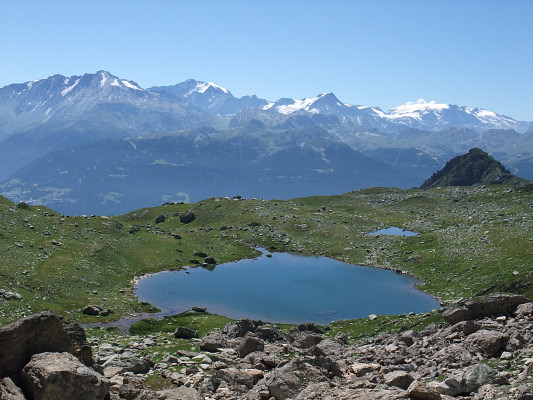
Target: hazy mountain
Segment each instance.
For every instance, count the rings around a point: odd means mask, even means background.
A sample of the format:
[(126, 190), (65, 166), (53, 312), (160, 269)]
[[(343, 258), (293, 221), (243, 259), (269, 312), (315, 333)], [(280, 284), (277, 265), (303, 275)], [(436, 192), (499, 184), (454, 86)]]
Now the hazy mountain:
[(525, 182), (525, 180), (512, 175), (503, 165), (485, 152), (478, 148), (473, 148), (466, 154), (455, 157), (446, 163), (443, 169), (435, 173), (420, 186), (424, 189), (441, 186), (466, 186), (496, 184), (516, 184)]
[(204, 129), (183, 133), (152, 136), (135, 139), (108, 139), (53, 153), (36, 160), (13, 175), (11, 180), (1, 185), (1, 191), (11, 199), (47, 205), (63, 213), (82, 214), (117, 214), (145, 206), (160, 204), (166, 201), (195, 201), (212, 196), (226, 196), (241, 195), (247, 197), (278, 198), (285, 199), (310, 195), (342, 193), (351, 190), (373, 186), (378, 182), (384, 186), (409, 187), (419, 184), (420, 180), (410, 173), (364, 155), (335, 140), (323, 129), (316, 127), (311, 129), (287, 131), (256, 130), (253, 134), (242, 128), (227, 132)]
[(173, 86), (162, 86), (149, 88), (154, 92), (169, 93), (183, 99), (209, 113), (223, 116), (236, 114), (246, 108), (260, 108), (269, 103), (267, 100), (258, 98), (255, 94), (238, 98), (234, 97), (230, 91), (212, 82), (207, 83), (191, 79)]
[(41, 80), (7, 86), (0, 89), (0, 180), (4, 179), (13, 171), (47, 152), (106, 138), (132, 136), (191, 128), (195, 126), (217, 126), (217, 120), (205, 112), (174, 96), (142, 89), (134, 82), (118, 78), (105, 71), (100, 71), (95, 74), (67, 77), (56, 75)]
[(0, 87), (0, 191), (13, 199), (43, 202), (71, 212), (114, 213), (161, 202), (165, 199), (199, 199), (206, 196), (242, 194), (251, 197), (289, 197), (340, 192), (370, 186), (415, 186), (443, 166), (447, 160), (474, 147), (481, 147), (500, 160), (515, 174), (533, 180), (533, 126), (483, 109), (420, 101), (405, 104), (384, 113), (380, 108), (345, 104), (331, 92), (299, 100), (284, 98), (270, 102), (254, 95), (235, 98), (229, 90), (211, 82), (207, 83), (190, 79), (176, 85), (144, 89), (133, 81), (119, 78), (105, 71), (95, 73), (69, 77), (55, 75), (45, 79)]

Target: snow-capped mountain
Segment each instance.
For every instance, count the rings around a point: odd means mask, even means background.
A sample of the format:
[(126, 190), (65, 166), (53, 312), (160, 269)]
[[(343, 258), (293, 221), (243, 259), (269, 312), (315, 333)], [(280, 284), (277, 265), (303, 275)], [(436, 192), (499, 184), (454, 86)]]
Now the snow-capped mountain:
[(12, 132), (52, 123), (75, 124), (88, 118), (92, 124), (95, 117), (100, 116), (99, 122), (108, 124), (107, 128), (119, 131), (128, 130), (140, 134), (187, 128), (196, 125), (200, 120), (205, 126), (209, 124), (205, 114), (191, 106), (186, 102), (177, 98), (143, 89), (133, 81), (121, 79), (105, 71), (100, 71), (94, 74), (68, 77), (55, 75), (45, 79), (18, 84), (9, 85), (0, 89), (0, 138), (8, 135)]
[(149, 88), (156, 92), (166, 92), (185, 100), (190, 103), (213, 115), (227, 116), (236, 114), (246, 108), (259, 108), (268, 103), (265, 99), (260, 99), (254, 94), (238, 98), (232, 95), (230, 91), (212, 82), (205, 82), (188, 79), (188, 80), (173, 86), (162, 86)]
[(420, 98), (417, 102), (409, 102), (389, 110), (387, 113), (377, 112), (380, 117), (397, 126), (436, 131), (459, 126), (478, 130), (495, 129), (513, 129), (522, 132), (528, 123), (522, 123), (504, 115), (499, 115), (493, 112), (475, 107), (468, 107), (449, 104), (438, 104), (433, 101), (427, 102)]

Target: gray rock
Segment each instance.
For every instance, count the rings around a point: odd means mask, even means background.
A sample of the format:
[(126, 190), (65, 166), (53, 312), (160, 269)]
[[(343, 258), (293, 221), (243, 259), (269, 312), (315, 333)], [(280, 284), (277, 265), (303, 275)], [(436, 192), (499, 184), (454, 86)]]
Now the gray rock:
[(528, 384), (524, 384), (519, 386), (517, 391), (517, 395), (516, 399), (519, 400), (533, 400), (533, 384), (529, 383)]
[(105, 399), (108, 393), (111, 382), (95, 371), (84, 365), (75, 357), (69, 353), (57, 353), (45, 352), (33, 356), (30, 361), (23, 369), (22, 374), (25, 387), (34, 400), (52, 400), (63, 399), (94, 400)]
[(99, 306), (95, 305), (87, 305), (82, 311), (83, 314), (95, 316), (99, 315), (103, 310), (103, 308)]
[(200, 395), (197, 390), (184, 386), (177, 387), (179, 388), (165, 389), (157, 392), (157, 399), (174, 400), (204, 400), (204, 396)]
[(216, 352), (223, 348), (227, 347), (228, 341), (226, 337), (221, 333), (219, 332), (215, 332), (210, 334), (203, 337), (200, 342), (200, 349), (203, 351)]
[(260, 351), (261, 353), (264, 349), (264, 341), (261, 339), (248, 333), (241, 341), (238, 347), (237, 352), (241, 358), (253, 352)]
[(516, 309), (515, 314), (517, 316), (533, 315), (533, 303), (531, 302), (527, 303), (520, 304)]
[(329, 356), (340, 355), (345, 351), (346, 347), (344, 344), (340, 343), (336, 340), (332, 339), (324, 339), (319, 342), (313, 349), (313, 354), (317, 356)]
[(506, 335), (497, 331), (485, 330), (480, 330), (466, 337), (465, 344), (466, 348), (475, 353), (480, 353), (485, 356), (491, 358), (499, 355), (504, 349), (509, 337)]
[(436, 391), (435, 389), (430, 387), (419, 381), (415, 380), (410, 385), (407, 390), (408, 394), (409, 394), (410, 398), (414, 399), (423, 400), (441, 400), (442, 398), (441, 394)]
[(217, 377), (222, 380), (233, 384), (238, 384), (243, 385), (250, 389), (263, 377), (263, 372), (257, 369), (240, 369), (233, 367), (229, 368), (223, 369), (217, 372)]
[(389, 386), (394, 386), (406, 390), (414, 380), (413, 376), (411, 374), (404, 371), (394, 371), (384, 375), (385, 383)]
[(166, 217), (164, 214), (160, 214), (156, 217), (155, 222), (157, 224), (161, 223), (165, 221)]
[(284, 400), (289, 398), (293, 398), (298, 392), (300, 388), (301, 384), (300, 379), (292, 371), (276, 370), (272, 374), (266, 382), (267, 387), (271, 396), (278, 400)]
[(446, 310), (443, 314), (444, 319), (450, 324), (455, 324), (461, 321), (479, 319), (492, 316), (509, 315), (514, 313), (518, 305), (529, 302), (528, 297), (517, 295), (503, 294), (499, 294), (474, 299), (476, 300), (464, 300), (457, 303), (456, 307)]
[(492, 381), (498, 374), (496, 371), (486, 364), (478, 364), (468, 369), (463, 375), (462, 378), (462, 383), (463, 393), (470, 393), (475, 390), (479, 387), (488, 382)]
[(20, 385), (21, 381), (20, 371), (30, 360), (33, 354), (48, 352), (67, 352), (71, 350), (72, 346), (70, 340), (61, 323), (58, 317), (50, 311), (44, 311), (19, 320), (14, 323), (0, 327), (0, 377), (10, 377), (16, 385)]
[(180, 222), (187, 224), (195, 220), (196, 218), (196, 216), (192, 210), (190, 210), (186, 212), (188, 213), (182, 214), (180, 214), (179, 219), (180, 217)]
[(199, 338), (199, 332), (188, 327), (178, 327), (175, 332), (174, 334), (175, 338), (187, 339), (198, 338)]
[(110, 367), (114, 367), (114, 374), (126, 372), (141, 373), (139, 374), (147, 373), (150, 369), (151, 363), (148, 359), (139, 357), (134, 353), (130, 351), (126, 351), (123, 353), (114, 355), (108, 358), (108, 360), (102, 365), (105, 370)]
[(303, 349), (307, 349), (312, 347), (324, 340), (324, 337), (321, 335), (309, 332), (295, 332), (297, 333), (292, 333), (290, 338), (292, 341), (294, 346)]
[(27, 400), (20, 388), (16, 386), (10, 378), (4, 378), (0, 380), (0, 399), (5, 400)]

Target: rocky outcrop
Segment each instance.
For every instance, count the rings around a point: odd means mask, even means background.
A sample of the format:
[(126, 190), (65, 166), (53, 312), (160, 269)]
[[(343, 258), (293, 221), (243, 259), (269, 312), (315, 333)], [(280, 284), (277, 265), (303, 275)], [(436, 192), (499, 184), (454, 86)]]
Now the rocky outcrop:
[(443, 317), (448, 323), (453, 324), (461, 321), (465, 321), (483, 318), (485, 317), (510, 315), (516, 310), (518, 305), (529, 302), (529, 299), (524, 296), (500, 294), (498, 295), (489, 296), (476, 300), (472, 300), (468, 299), (460, 301), (443, 313)]
[(44, 311), (22, 319), (12, 324), (0, 327), (0, 378), (9, 377), (17, 384), (21, 384), (21, 377), (20, 373), (22, 369), (30, 360), (34, 354), (46, 352), (67, 352), (72, 350), (72, 344), (58, 317), (49, 311)]
[[(109, 400), (191, 399), (227, 400), (231, 399), (254, 400), (405, 399), (466, 400), (531, 399), (533, 391), (533, 303), (522, 303), (512, 307), (504, 297), (494, 296), (475, 300), (481, 316), (451, 324), (429, 325), (420, 331), (410, 330), (394, 334), (383, 333), (351, 345), (343, 333), (335, 335), (311, 325), (296, 326), (284, 334), (277, 326), (244, 318), (206, 335), (200, 340), (192, 337), (191, 344), (199, 344), (201, 352), (174, 350), (172, 332), (122, 340), (123, 346), (113, 342), (101, 342), (95, 350), (95, 369), (104, 371), (103, 377), (67, 353), (46, 353), (33, 356), (32, 362), (24, 367), (24, 371), (47, 370), (46, 374), (31, 373), (32, 379), (43, 387), (65, 381), (66, 387), (92, 385), (86, 392), (93, 391), (93, 398), (102, 398), (98, 388), (108, 388)], [(146, 389), (145, 380), (155, 374), (165, 381), (165, 390)], [(0, 390), (21, 397), (15, 385), (5, 380), (0, 382)], [(45, 380), (45, 374), (53, 375), (58, 365), (67, 378)], [(30, 381), (23, 388), (28, 400), (40, 398), (29, 390)], [(146, 354), (160, 355), (155, 365), (146, 358)], [(69, 334), (83, 343), (79, 328), (73, 328), (76, 334)], [(39, 368), (33, 368), (34, 360), (39, 360)], [(156, 352), (147, 348), (158, 345)], [(75, 369), (66, 365), (77, 365)]]
[(97, 372), (81, 363), (78, 359), (69, 353), (58, 353), (44, 352), (46, 353), (35, 354), (27, 365), (23, 368), (22, 375), (25, 388), (33, 400), (41, 400), (72, 399), (83, 400), (104, 400), (108, 394), (110, 382)]

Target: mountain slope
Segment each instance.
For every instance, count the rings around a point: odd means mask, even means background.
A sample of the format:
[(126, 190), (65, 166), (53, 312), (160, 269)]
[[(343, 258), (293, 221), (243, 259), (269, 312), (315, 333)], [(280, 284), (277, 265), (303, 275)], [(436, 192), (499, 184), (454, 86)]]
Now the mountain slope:
[(188, 132), (144, 137), (135, 139), (108, 139), (49, 154), (33, 162), (12, 175), (9, 181), (0, 186), (0, 191), (17, 202), (22, 200), (35, 204), (46, 204), (63, 213), (76, 214), (119, 214), (139, 207), (155, 205), (170, 201), (194, 202), (212, 196), (226, 196), (241, 195), (246, 197), (277, 198), (286, 199), (310, 195), (335, 194), (375, 185), (412, 187), (419, 179), (408, 172), (371, 158), (333, 139), (324, 129), (316, 128), (291, 131), (274, 131), (257, 129), (253, 133), (240, 127), (230, 132), (201, 129)]
[(467, 154), (455, 157), (446, 164), (443, 169), (437, 172), (422, 184), (420, 188), (425, 189), (434, 187), (455, 186), (466, 186), (496, 184), (515, 184), (526, 181), (524, 179), (514, 176), (499, 162), (479, 148), (473, 148)]
[(246, 108), (260, 108), (269, 103), (266, 100), (258, 98), (255, 94), (238, 98), (234, 97), (230, 91), (212, 82), (205, 82), (188, 79), (187, 81), (171, 86), (161, 86), (149, 88), (152, 92), (169, 93), (194, 105), (211, 114), (224, 116), (236, 114)]

